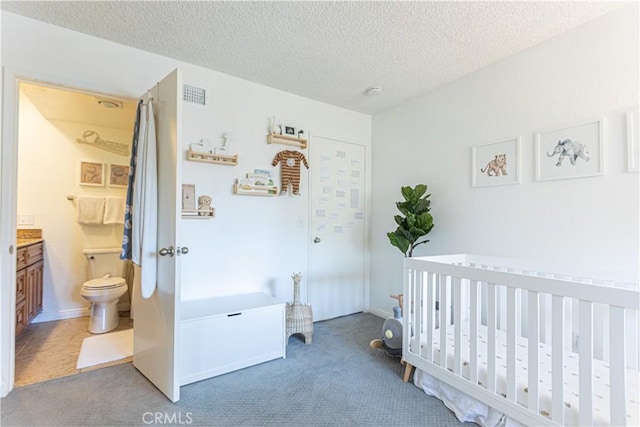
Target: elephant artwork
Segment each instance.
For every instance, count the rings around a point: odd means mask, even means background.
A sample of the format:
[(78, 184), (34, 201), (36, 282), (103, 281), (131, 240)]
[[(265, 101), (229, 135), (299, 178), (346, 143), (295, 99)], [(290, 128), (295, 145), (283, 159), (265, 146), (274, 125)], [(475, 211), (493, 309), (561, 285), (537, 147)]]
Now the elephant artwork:
[(547, 156), (550, 157), (559, 156), (555, 166), (560, 167), (565, 157), (569, 157), (571, 164), (575, 165), (578, 158), (585, 160), (586, 162), (590, 161), (589, 154), (586, 145), (577, 142), (570, 139), (563, 140), (559, 140), (552, 153), (547, 152)]

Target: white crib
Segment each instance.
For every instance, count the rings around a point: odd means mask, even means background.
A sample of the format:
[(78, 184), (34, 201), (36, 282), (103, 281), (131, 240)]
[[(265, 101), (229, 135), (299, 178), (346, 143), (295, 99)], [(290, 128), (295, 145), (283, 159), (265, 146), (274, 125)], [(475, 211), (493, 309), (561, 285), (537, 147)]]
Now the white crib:
[(416, 378), (428, 377), (430, 384), (438, 382), (514, 420), (527, 425), (640, 425), (638, 412), (639, 390), (638, 312), (640, 296), (637, 283), (617, 283), (587, 278), (583, 275), (558, 274), (543, 266), (515, 260), (468, 255), (449, 255), (405, 259), (403, 359), (418, 369)]

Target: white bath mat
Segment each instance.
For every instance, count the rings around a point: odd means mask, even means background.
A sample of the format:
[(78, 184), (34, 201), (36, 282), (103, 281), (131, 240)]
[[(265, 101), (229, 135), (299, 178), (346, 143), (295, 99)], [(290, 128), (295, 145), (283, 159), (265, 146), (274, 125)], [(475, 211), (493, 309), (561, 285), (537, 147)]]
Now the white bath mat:
[(127, 330), (89, 337), (84, 339), (82, 345), (76, 368), (80, 369), (110, 362), (132, 356), (133, 352), (133, 328)]

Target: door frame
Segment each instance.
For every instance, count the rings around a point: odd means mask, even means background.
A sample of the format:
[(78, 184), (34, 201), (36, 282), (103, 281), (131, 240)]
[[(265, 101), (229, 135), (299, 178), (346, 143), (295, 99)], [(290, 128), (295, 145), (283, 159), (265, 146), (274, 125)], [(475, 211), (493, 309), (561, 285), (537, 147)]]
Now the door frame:
[(1, 137), (0, 158), (0, 397), (5, 397), (15, 386), (15, 308), (16, 252), (17, 178), (19, 107), (19, 83), (24, 82), (60, 88), (71, 91), (129, 99), (137, 99), (127, 94), (115, 94), (98, 84), (87, 82), (81, 82), (31, 71), (22, 71), (4, 66), (2, 70), (2, 88), (0, 133)]
[[(365, 161), (364, 172), (365, 177), (364, 182), (364, 208), (365, 210), (364, 221), (363, 252), (364, 250), (363, 295), (363, 312), (369, 312), (370, 306), (370, 261), (371, 257), (370, 250), (370, 223), (371, 201), (371, 147), (363, 143), (351, 141), (338, 137), (309, 133), (309, 161), (312, 166), (316, 164), (316, 160), (312, 146), (314, 138), (321, 138), (341, 143), (358, 146), (363, 148)], [(311, 272), (311, 264), (312, 260), (311, 256), (312, 246), (311, 240), (313, 233), (311, 226), (313, 222), (313, 199), (315, 196), (312, 190), (312, 182), (310, 176), (309, 181), (308, 216), (307, 257), (307, 272)], [(309, 287), (307, 285), (306, 300), (309, 301)]]

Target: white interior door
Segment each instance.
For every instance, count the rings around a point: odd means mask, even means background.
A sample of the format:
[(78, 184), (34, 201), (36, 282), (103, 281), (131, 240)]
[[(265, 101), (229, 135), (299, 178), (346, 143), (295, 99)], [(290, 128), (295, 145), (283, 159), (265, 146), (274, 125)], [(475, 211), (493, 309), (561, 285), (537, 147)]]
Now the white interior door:
[[(181, 277), (180, 266), (180, 256), (157, 256), (157, 287), (150, 299), (141, 298), (138, 280), (134, 292), (134, 348), (133, 365), (144, 375), (163, 393), (174, 403), (180, 399), (179, 380), (179, 310)], [(158, 248), (177, 248), (180, 240), (179, 190), (181, 186), (181, 158), (179, 154), (179, 137), (182, 133), (182, 77), (179, 70), (175, 70), (150, 90), (154, 99), (153, 103), (157, 138), (158, 188)]]
[(309, 281), (308, 293), (310, 302), (313, 308), (314, 321), (329, 319), (362, 311), (364, 307), (364, 279), (365, 257), (364, 251), (365, 185), (365, 146), (315, 136), (310, 143), (311, 217)]

